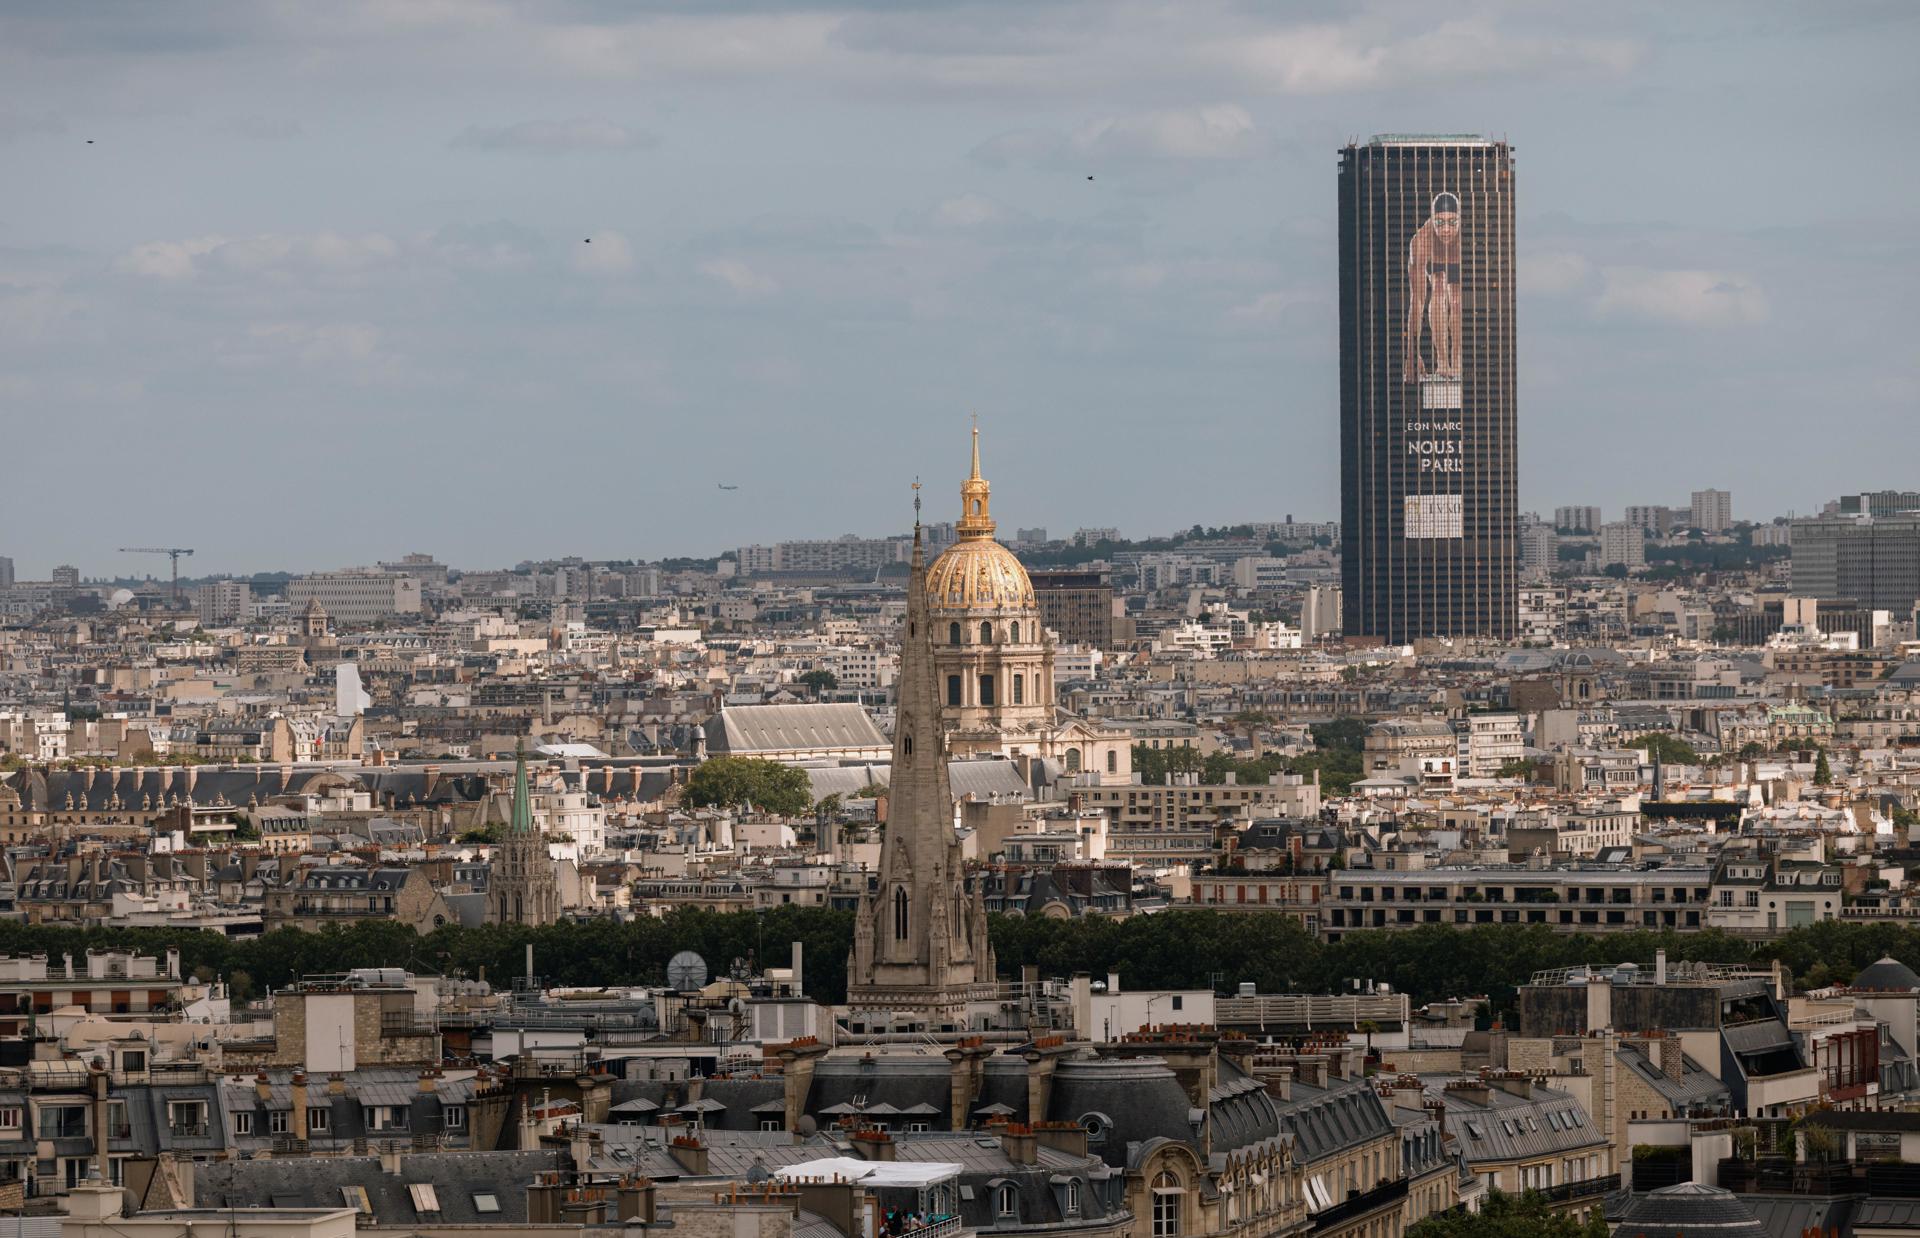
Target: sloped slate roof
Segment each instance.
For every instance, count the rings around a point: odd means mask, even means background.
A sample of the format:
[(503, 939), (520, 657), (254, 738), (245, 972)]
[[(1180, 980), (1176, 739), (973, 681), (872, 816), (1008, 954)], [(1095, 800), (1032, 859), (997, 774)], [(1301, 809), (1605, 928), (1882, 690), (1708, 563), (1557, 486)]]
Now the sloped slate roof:
[(889, 748), (889, 743), (863, 707), (857, 704), (803, 704), (795, 705), (744, 705), (724, 708), (703, 724), (709, 752), (714, 754), (751, 755), (757, 752)]

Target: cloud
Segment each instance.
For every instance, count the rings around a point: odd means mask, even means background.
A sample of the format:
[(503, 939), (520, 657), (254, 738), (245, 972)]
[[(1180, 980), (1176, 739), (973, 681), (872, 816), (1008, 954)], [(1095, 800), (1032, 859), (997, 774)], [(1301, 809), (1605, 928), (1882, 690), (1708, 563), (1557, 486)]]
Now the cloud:
[(658, 144), (658, 135), (603, 119), (574, 118), (561, 120), (531, 120), (500, 127), (471, 126), (453, 139), (452, 146), (459, 148), (557, 153), (570, 151), (638, 149), (650, 148)]
[(1580, 254), (1568, 251), (1549, 251), (1522, 254), (1517, 265), (1519, 288), (1523, 293), (1545, 295), (1562, 295), (1580, 290), (1588, 284), (1593, 274), (1591, 264)]
[(1645, 322), (1686, 327), (1738, 327), (1765, 323), (1771, 312), (1765, 292), (1744, 277), (1703, 270), (1659, 270), (1637, 267), (1611, 267), (1601, 269), (1602, 288), (1595, 305), (1596, 314), (1605, 319)]
[(248, 329), (248, 339), (257, 346), (255, 353), (277, 353), (290, 356), (301, 364), (324, 366), (365, 364), (376, 357), (380, 334), (376, 327), (363, 323), (325, 324), (275, 323), (254, 325)]
[(304, 129), (300, 122), (291, 118), (254, 115), (245, 115), (230, 119), (219, 127), (222, 132), (249, 140), (269, 142), (287, 141), (304, 136)]
[(133, 248), (116, 259), (116, 267), (124, 272), (149, 278), (181, 280), (213, 272), (249, 274), (282, 270), (305, 270), (323, 273), (353, 272), (391, 261), (399, 255), (400, 247), (393, 239), (377, 233), (352, 236), (323, 232), (307, 234), (264, 234), (240, 238), (216, 236), (146, 242)]
[(1227, 318), (1230, 323), (1241, 326), (1265, 326), (1303, 318), (1305, 311), (1321, 312), (1328, 308), (1329, 299), (1324, 292), (1301, 289), (1284, 289), (1261, 293), (1248, 302), (1235, 306), (1228, 311)]
[(1375, 21), (1307, 25), (1215, 43), (1211, 53), (1252, 86), (1280, 94), (1311, 95), (1525, 76), (1622, 75), (1639, 65), (1645, 51), (1635, 40), (1591, 37), (1535, 36), (1514, 28), (1513, 22), (1475, 16), (1448, 21), (1401, 37)]
[(1087, 123), (1070, 134), (1031, 129), (1012, 130), (985, 141), (969, 152), (972, 160), (991, 167), (1022, 166), (1047, 167), (1064, 165), (1115, 166), (1161, 162), (1194, 162), (1228, 160), (1258, 155), (1265, 149), (1265, 140), (1248, 111), (1235, 103), (1210, 105), (1104, 117)]
[(574, 249), (573, 264), (577, 270), (593, 274), (610, 275), (624, 273), (633, 267), (632, 248), (627, 238), (620, 231), (602, 230), (595, 233)]
[(778, 292), (780, 287), (774, 279), (756, 270), (738, 259), (722, 258), (701, 263), (699, 269), (702, 274), (725, 285), (737, 294), (746, 297), (766, 297)]
[(0, 112), (0, 142), (6, 142), (33, 135), (55, 135), (67, 132), (67, 126), (63, 117), (53, 112), (24, 113)]

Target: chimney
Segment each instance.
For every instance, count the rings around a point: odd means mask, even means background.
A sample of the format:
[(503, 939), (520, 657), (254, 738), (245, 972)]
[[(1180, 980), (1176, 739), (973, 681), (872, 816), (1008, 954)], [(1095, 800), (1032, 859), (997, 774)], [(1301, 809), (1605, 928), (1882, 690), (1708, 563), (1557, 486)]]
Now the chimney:
[(685, 1175), (692, 1177), (703, 1177), (709, 1174), (709, 1150), (696, 1136), (682, 1135), (674, 1138), (670, 1143), (668, 1149), (670, 1155)]
[(1284, 1066), (1261, 1072), (1265, 1078), (1267, 1091), (1282, 1102), (1290, 1101), (1294, 1070), (1291, 1066)]
[(535, 1180), (527, 1189), (527, 1218), (529, 1224), (540, 1225), (558, 1224), (562, 1191), (558, 1171), (542, 1171), (536, 1174)]
[(379, 1156), (381, 1171), (386, 1174), (397, 1177), (402, 1175), (404, 1169), (405, 1153), (397, 1140), (381, 1141)]
[(850, 1141), (854, 1150), (863, 1160), (892, 1162), (897, 1159), (895, 1145), (886, 1131), (875, 1129), (862, 1129), (855, 1132)]
[(1009, 1123), (1004, 1128), (1001, 1135), (1002, 1149), (1009, 1159), (1017, 1164), (1032, 1165), (1037, 1163), (1037, 1141), (1031, 1127), (1023, 1123)]
[(656, 1222), (657, 1215), (654, 1182), (646, 1177), (622, 1178), (616, 1188), (617, 1217), (621, 1222), (637, 1221), (650, 1225)]
[(309, 1120), (308, 1078), (304, 1073), (296, 1072), (291, 1078), (291, 1100), (292, 1108), (290, 1128), (289, 1132), (294, 1140), (304, 1141), (308, 1138)]
[(1032, 1126), (1037, 1146), (1052, 1148), (1076, 1157), (1088, 1156), (1088, 1137), (1086, 1129), (1076, 1122), (1064, 1121), (1035, 1122)]
[(94, 1174), (102, 1184), (111, 1184), (109, 1148), (110, 1128), (107, 1120), (109, 1111), (108, 1102), (109, 1074), (102, 1059), (96, 1056), (89, 1065), (88, 1074), (94, 1136)]
[(1682, 1081), (1684, 1074), (1684, 1051), (1682, 1042), (1678, 1036), (1669, 1034), (1659, 1038), (1657, 1062), (1662, 1074), (1677, 1082)]
[(1655, 967), (1655, 983), (1659, 986), (1665, 986), (1667, 982), (1667, 955), (1664, 947), (1656, 950)]
[(803, 956), (804, 950), (802, 941), (795, 941), (791, 944), (790, 965), (792, 974), (791, 985), (792, 991), (795, 997), (803, 995)]
[(181, 957), (178, 947), (170, 946), (166, 952), (166, 967), (168, 976), (176, 980), (181, 978)]
[(344, 1076), (336, 1071), (328, 1076), (328, 1093), (330, 1097), (336, 1097), (345, 1096), (346, 1092), (344, 1080)]
[(261, 1072), (256, 1075), (255, 1085), (257, 1098), (263, 1106), (269, 1104), (271, 1099), (271, 1089), (269, 1077), (265, 1072)]

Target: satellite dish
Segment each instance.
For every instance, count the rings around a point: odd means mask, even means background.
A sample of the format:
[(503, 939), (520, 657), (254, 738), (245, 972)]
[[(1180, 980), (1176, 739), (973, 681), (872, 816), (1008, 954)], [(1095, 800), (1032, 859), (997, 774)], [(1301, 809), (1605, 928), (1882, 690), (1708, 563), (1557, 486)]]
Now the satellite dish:
[(701, 954), (691, 951), (683, 951), (672, 957), (667, 966), (667, 977), (669, 988), (677, 992), (690, 992), (704, 987), (708, 983), (709, 973), (707, 965)]

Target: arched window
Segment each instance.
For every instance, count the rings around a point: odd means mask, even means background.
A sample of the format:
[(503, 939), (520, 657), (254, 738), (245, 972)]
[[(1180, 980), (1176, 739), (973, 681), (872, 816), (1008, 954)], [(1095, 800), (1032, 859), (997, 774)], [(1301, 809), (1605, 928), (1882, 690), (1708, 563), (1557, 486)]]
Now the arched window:
[(976, 498), (972, 503), (972, 511), (975, 516), (982, 514), (982, 502)]
[(993, 674), (980, 674), (978, 681), (979, 693), (979, 703), (983, 706), (992, 706), (996, 704), (995, 693), (995, 678)]
[(1024, 704), (1024, 678), (1023, 674), (1015, 673), (1012, 679), (1012, 691), (1011, 700), (1014, 705)]
[(999, 1215), (1005, 1217), (1013, 1217), (1018, 1215), (1018, 1193), (1016, 1187), (1011, 1184), (1001, 1184), (996, 1193), (996, 1210)]
[(1020, 638), (1019, 633), (1019, 625), (1017, 622), (1009, 623), (1008, 632), (1008, 637), (1009, 643), (1018, 643)]
[(947, 676), (947, 705), (952, 706), (959, 706), (963, 704), (961, 678), (958, 674)]
[(1078, 1180), (1069, 1180), (1066, 1186), (1065, 1194), (1066, 1210), (1068, 1215), (1077, 1215), (1080, 1210), (1080, 1189)]
[(961, 626), (958, 622), (952, 622), (949, 628), (949, 644), (956, 646), (962, 644)]
[(980, 639), (982, 644), (992, 644), (994, 639), (992, 626), (990, 622), (982, 622), (980, 630)]
[(903, 756), (912, 757), (914, 746), (913, 738), (910, 734), (903, 737)]
[(1110, 774), (1117, 774), (1117, 752), (1113, 750), (1109, 750), (1106, 757), (1107, 772)]
[(1169, 1171), (1163, 1171), (1154, 1178), (1151, 1219), (1152, 1238), (1176, 1238), (1181, 1232), (1181, 1203), (1183, 1192), (1178, 1178)]
[(1065, 761), (1067, 773), (1078, 773), (1081, 768), (1081, 756), (1078, 748), (1071, 748), (1067, 750)]
[(905, 887), (896, 888), (894, 899), (894, 934), (897, 940), (905, 940), (908, 935), (909, 917), (909, 900)]

